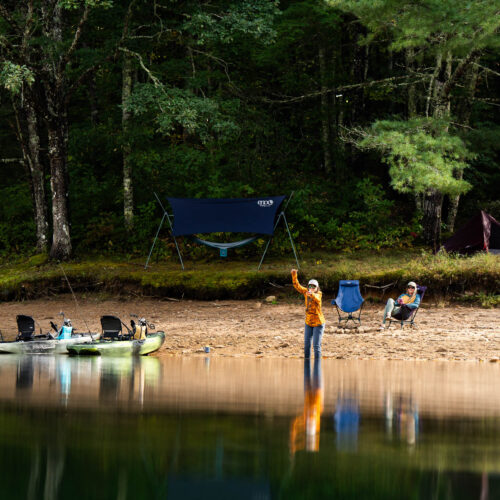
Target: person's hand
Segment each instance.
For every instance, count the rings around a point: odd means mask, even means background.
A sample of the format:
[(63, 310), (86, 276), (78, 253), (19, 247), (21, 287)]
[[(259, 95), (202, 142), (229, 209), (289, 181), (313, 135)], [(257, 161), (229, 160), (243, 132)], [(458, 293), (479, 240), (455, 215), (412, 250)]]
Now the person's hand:
[(398, 304), (401, 304), (399, 305), (403, 304), (403, 300), (404, 299), (400, 298), (397, 300)]
[(297, 274), (297, 270), (296, 269), (292, 269), (291, 271), (291, 275), (294, 276), (298, 275)]

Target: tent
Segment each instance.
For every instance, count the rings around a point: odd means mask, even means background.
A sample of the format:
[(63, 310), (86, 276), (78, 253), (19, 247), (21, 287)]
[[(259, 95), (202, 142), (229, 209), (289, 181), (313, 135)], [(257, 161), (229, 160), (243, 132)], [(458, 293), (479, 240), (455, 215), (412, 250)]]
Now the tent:
[(500, 253), (500, 223), (484, 211), (480, 211), (479, 213), (469, 220), (466, 224), (456, 231), (454, 235), (445, 242), (442, 246), (447, 252), (472, 253), (479, 251), (484, 251), (492, 253)]
[[(163, 222), (167, 218), (179, 257), (182, 269), (184, 269), (182, 258), (176, 237), (181, 236), (188, 236), (196, 242), (219, 250), (221, 257), (227, 257), (227, 250), (239, 247), (250, 243), (263, 235), (269, 237), (259, 265), (260, 268), (279, 221), (283, 219), (295, 257), (299, 269), (299, 264), (293, 241), (285, 215), (286, 206), (290, 199), (284, 207), (285, 196), (258, 198), (218, 199), (220, 198), (200, 199), (177, 198), (167, 197), (173, 213), (168, 214), (155, 192), (157, 199), (164, 213), (159, 226), (145, 266), (147, 268), (154, 247)], [(197, 233), (225, 232), (250, 233), (251, 236), (239, 241), (228, 243), (224, 243), (209, 241), (198, 238)]]

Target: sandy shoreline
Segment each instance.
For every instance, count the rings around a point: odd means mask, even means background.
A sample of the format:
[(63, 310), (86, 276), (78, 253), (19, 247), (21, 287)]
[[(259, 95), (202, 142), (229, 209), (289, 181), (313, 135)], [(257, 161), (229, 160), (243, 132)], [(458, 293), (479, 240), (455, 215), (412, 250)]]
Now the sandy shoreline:
[[(20, 314), (33, 315), (44, 332), (49, 330), (49, 320), (60, 322), (59, 311), (63, 310), (79, 331), (87, 330), (100, 331), (99, 317), (104, 314), (116, 314), (128, 323), (130, 313), (143, 315), (167, 333), (166, 343), (155, 356), (204, 356), (204, 346), (210, 346), (210, 356), (291, 357), (303, 357), (304, 305), (298, 300), (269, 304), (263, 301), (168, 301), (148, 299), (126, 300), (100, 300), (96, 298), (79, 298), (78, 309), (70, 295), (47, 300), (1, 303), (0, 310), (3, 320), (1, 330), (6, 341), (12, 339), (16, 332), (15, 315)], [(338, 329), (337, 313), (325, 299), (324, 310), (327, 323), (322, 344), (324, 358), (351, 359), (437, 360), (463, 360), (496, 362), (500, 360), (500, 309), (486, 309), (475, 307), (451, 306), (439, 307), (429, 303), (418, 312), (416, 329), (395, 327), (381, 332), (378, 330), (382, 306), (368, 304), (363, 311), (360, 329)]]

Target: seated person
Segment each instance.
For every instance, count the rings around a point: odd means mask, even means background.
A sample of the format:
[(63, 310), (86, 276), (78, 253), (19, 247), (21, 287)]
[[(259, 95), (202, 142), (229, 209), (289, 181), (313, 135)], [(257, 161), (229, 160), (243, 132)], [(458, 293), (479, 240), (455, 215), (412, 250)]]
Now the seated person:
[(392, 317), (396, 319), (406, 319), (410, 316), (412, 311), (418, 308), (420, 304), (421, 298), (420, 294), (417, 293), (417, 286), (415, 282), (411, 281), (408, 284), (406, 293), (401, 294), (395, 302), (391, 297), (388, 300), (384, 311), (383, 320), (379, 330), (385, 329), (385, 322)]
[(65, 339), (70, 339), (72, 336), (73, 329), (72, 324), (70, 319), (64, 319), (63, 324), (59, 330), (58, 331), (58, 335), (56, 339), (58, 340)]

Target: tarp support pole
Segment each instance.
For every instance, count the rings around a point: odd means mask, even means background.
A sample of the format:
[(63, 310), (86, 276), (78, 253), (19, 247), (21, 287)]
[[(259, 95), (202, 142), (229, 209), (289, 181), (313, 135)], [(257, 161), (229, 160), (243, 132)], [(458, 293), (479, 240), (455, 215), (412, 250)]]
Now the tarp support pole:
[(178, 244), (176, 239), (173, 233), (173, 227), (168, 213), (166, 212), (164, 213), (166, 214), (170, 227), (170, 228), (175, 244), (181, 264), (182, 270), (184, 270), (184, 267), (182, 258)]
[[(292, 248), (296, 261), (297, 265), (297, 269), (300, 269), (300, 267), (296, 251), (286, 218), (284, 211), (282, 211), (279, 215), (274, 227), (273, 233), (277, 226), (281, 217), (283, 217), (285, 224), (290, 240)], [(259, 264), (258, 270), (260, 270), (264, 259), (273, 237), (273, 235), (271, 235), (267, 243)]]
[(284, 211), (283, 213), (283, 217), (285, 224), (289, 237), (290, 241), (293, 251), (296, 261), (297, 265), (297, 269), (300, 270), (300, 267), (296, 251), (295, 246), (293, 242), (292, 236), (288, 225), (286, 217)]
[(160, 231), (164, 221), (166, 214), (166, 212), (164, 212), (164, 213), (157, 231), (151, 248), (145, 265), (145, 269), (147, 269), (152, 253), (158, 237)]
[(181, 264), (182, 270), (184, 270), (183, 260), (179, 249), (177, 241), (173, 233), (173, 228), (169, 214), (167, 212), (163, 206), (159, 198), (155, 192), (154, 194), (163, 211), (163, 216), (159, 226), (152, 246), (145, 265), (145, 269), (147, 269), (148, 265), (150, 259), (160, 231), (164, 221), (165, 217), (167, 217), (172, 234)]

